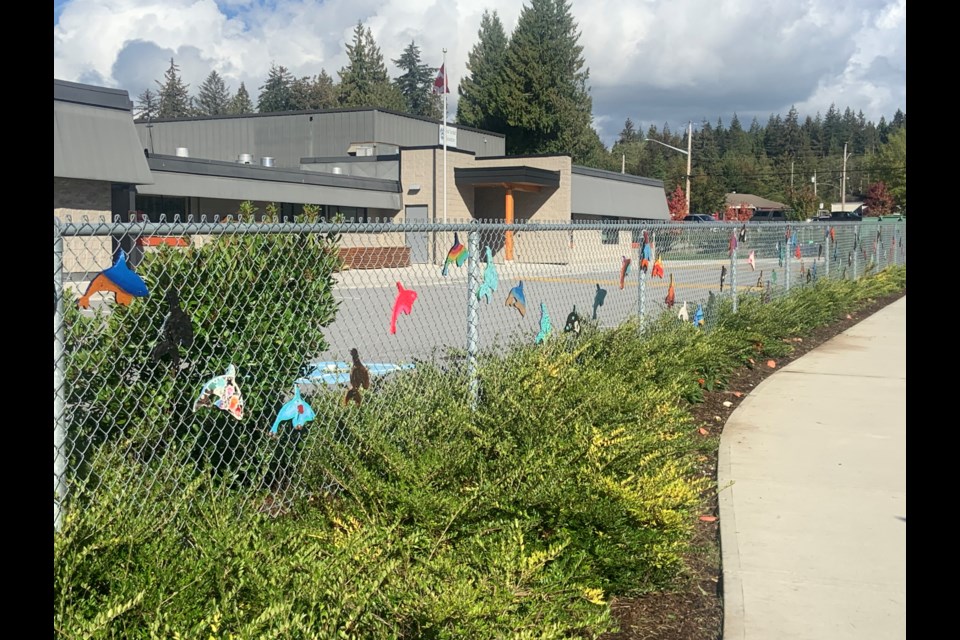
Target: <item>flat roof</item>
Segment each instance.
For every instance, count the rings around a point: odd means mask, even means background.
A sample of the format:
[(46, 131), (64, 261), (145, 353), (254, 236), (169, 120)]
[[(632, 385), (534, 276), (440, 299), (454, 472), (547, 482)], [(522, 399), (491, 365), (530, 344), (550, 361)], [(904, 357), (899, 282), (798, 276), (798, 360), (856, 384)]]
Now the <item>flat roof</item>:
[(54, 100), (81, 104), (130, 112), (133, 106), (127, 91), (54, 79)]
[(249, 165), (218, 161), (162, 155), (150, 155), (148, 161), (155, 180), (154, 185), (138, 188), (138, 193), (146, 195), (161, 195), (277, 202), (324, 204), (383, 209), (398, 211), (401, 207), (401, 190), (399, 181), (376, 178), (361, 177)]
[(516, 166), (502, 166), (471, 168), (454, 168), (456, 184), (479, 186), (489, 185), (518, 184), (556, 188), (560, 186), (560, 172), (533, 167), (520, 165)]

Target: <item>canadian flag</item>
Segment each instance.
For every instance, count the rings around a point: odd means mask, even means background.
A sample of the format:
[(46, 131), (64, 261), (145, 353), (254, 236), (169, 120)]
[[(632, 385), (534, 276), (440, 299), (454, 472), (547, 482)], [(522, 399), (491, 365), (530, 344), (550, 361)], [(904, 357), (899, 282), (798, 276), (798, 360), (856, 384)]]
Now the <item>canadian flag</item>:
[(449, 86), (446, 80), (445, 69), (445, 65), (441, 65), (439, 72), (433, 84), (432, 92), (435, 94), (449, 93)]

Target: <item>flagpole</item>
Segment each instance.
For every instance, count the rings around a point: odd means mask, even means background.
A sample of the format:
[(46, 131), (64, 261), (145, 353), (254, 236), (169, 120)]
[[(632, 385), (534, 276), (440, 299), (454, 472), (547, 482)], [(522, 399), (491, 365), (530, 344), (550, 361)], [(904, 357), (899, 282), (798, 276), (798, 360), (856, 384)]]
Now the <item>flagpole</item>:
[(447, 49), (443, 47), (443, 60), (442, 64), (443, 74), (443, 117), (442, 121), (443, 133), (443, 222), (447, 223), (447, 137), (448, 131), (446, 122), (447, 118), (447, 95), (448, 91), (447, 82), (447, 74), (445, 68), (445, 61)]

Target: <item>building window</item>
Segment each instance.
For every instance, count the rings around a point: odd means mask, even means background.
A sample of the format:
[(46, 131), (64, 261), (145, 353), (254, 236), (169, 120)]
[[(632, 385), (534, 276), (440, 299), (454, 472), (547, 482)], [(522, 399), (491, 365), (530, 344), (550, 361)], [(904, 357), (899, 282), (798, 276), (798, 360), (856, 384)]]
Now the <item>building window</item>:
[(164, 215), (167, 222), (172, 222), (175, 218), (175, 216), (179, 216), (181, 221), (186, 221), (186, 213), (187, 209), (186, 198), (182, 197), (177, 197), (146, 195), (136, 194), (136, 207), (138, 214), (143, 214), (149, 222), (160, 222), (161, 215)]
[[(605, 245), (615, 245), (619, 244), (619, 230), (615, 228), (601, 229), (601, 242)], [(601, 218), (603, 223), (612, 225), (619, 222), (618, 218), (605, 216)]]

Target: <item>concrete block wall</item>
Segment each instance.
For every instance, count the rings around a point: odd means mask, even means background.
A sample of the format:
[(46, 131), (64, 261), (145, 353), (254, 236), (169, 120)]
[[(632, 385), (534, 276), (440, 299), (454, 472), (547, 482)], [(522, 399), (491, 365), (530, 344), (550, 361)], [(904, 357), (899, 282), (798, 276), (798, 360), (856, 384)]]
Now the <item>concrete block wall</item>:
[[(64, 221), (69, 219), (75, 222), (82, 222), (85, 216), (89, 222), (111, 222), (111, 186), (110, 182), (54, 177), (54, 215)], [(71, 237), (64, 239), (64, 272), (67, 277), (82, 278), (85, 273), (93, 275), (112, 265), (112, 240), (108, 237)]]

